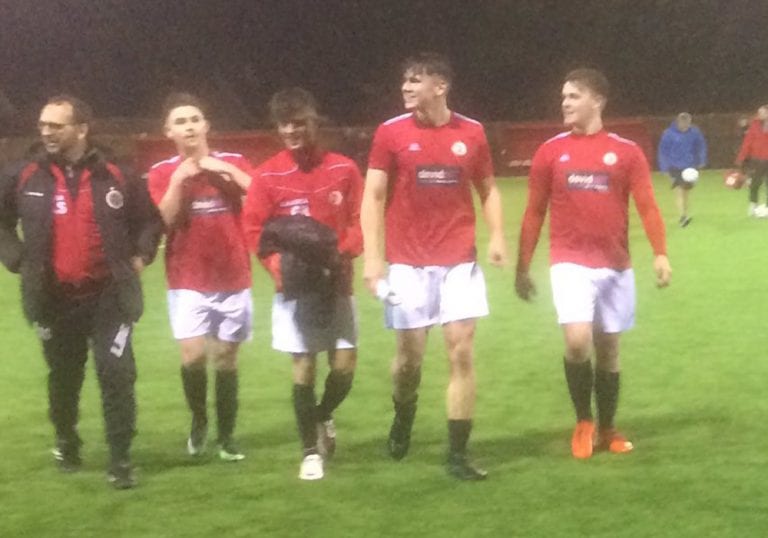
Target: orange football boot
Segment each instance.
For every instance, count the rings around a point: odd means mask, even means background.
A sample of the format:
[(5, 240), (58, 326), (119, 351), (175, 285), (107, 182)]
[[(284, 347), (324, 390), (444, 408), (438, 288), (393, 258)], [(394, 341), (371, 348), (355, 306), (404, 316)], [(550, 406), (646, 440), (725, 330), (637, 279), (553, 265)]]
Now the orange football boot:
[(628, 440), (614, 428), (608, 428), (598, 430), (598, 439), (595, 448), (596, 450), (607, 451), (617, 454), (621, 454), (631, 452), (634, 448), (632, 443)]
[(574, 430), (571, 441), (571, 447), (573, 456), (578, 459), (586, 459), (591, 457), (593, 450), (595, 427), (593, 420), (579, 420)]

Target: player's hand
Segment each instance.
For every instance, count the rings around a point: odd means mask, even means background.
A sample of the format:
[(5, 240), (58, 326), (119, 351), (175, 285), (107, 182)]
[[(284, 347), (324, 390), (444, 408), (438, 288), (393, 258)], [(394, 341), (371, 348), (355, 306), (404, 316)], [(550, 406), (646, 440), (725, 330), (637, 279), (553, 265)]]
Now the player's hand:
[(507, 247), (503, 235), (499, 235), (491, 237), (488, 248), (488, 262), (492, 265), (498, 267), (504, 267), (508, 264)]
[(366, 287), (373, 296), (377, 296), (377, 286), (379, 281), (385, 278), (384, 265), (383, 260), (366, 258), (364, 260), (363, 277)]
[(534, 283), (527, 271), (523, 272), (520, 271), (516, 273), (515, 284), (515, 289), (518, 296), (525, 301), (530, 301), (536, 296), (536, 288)]
[(656, 284), (658, 288), (663, 288), (668, 286), (670, 282), (672, 270), (668, 259), (666, 255), (657, 255), (654, 260), (653, 267), (656, 277)]
[(232, 179), (231, 168), (232, 165), (220, 159), (218, 159), (209, 155), (206, 155), (197, 161), (198, 166), (203, 170), (209, 171), (221, 175), (224, 179), (228, 181)]
[(270, 255), (264, 259), (264, 265), (275, 283), (276, 289), (282, 290), (281, 258), (280, 253), (275, 253)]
[(140, 256), (133, 256), (130, 261), (132, 267), (136, 274), (141, 274), (145, 267), (146, 266), (142, 257)]
[(171, 177), (171, 183), (178, 184), (182, 183), (186, 179), (200, 173), (201, 169), (195, 159), (191, 158), (186, 158), (175, 170)]

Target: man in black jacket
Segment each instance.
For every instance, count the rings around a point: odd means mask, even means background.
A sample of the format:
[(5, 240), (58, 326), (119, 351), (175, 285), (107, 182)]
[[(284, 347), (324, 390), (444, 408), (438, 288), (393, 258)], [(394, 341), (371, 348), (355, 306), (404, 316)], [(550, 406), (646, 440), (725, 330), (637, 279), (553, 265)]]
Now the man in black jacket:
[[(77, 433), (78, 410), (89, 339), (102, 394), (103, 410), (111, 459), (107, 474), (109, 482), (119, 490), (136, 485), (128, 453), (135, 430), (136, 410), (134, 388), (136, 373), (131, 341), (133, 324), (140, 318), (143, 306), (139, 272), (153, 260), (163, 225), (142, 181), (129, 177), (88, 141), (92, 113), (89, 107), (77, 98), (63, 95), (51, 98), (41, 112), (38, 123), (43, 150), (33, 158), (5, 172), (0, 179), (0, 260), (10, 271), (20, 273), (24, 314), (37, 329), (48, 366), (49, 415), (55, 429), (56, 443), (53, 453), (62, 471), (73, 472), (81, 466), (80, 447), (82, 443)], [(20, 221), (24, 240), (16, 232)]]

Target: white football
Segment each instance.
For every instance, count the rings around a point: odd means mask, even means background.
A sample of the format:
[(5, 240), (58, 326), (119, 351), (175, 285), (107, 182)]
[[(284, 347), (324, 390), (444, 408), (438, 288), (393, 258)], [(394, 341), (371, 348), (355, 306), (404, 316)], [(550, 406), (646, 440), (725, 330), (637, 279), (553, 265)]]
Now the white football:
[(683, 170), (681, 174), (683, 180), (687, 182), (693, 182), (697, 181), (699, 177), (699, 173), (697, 169), (690, 167)]
[(726, 172), (724, 179), (725, 186), (732, 189), (740, 189), (746, 182), (747, 184), (747, 179), (744, 174), (737, 170), (730, 170)]

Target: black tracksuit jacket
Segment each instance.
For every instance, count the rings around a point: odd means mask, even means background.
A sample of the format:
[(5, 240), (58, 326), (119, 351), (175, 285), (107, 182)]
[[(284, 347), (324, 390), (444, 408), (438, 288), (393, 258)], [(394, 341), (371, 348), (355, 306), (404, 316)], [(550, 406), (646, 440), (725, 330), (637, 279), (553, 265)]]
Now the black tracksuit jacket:
[[(57, 285), (52, 262), (52, 250), (53, 198), (55, 190), (55, 179), (50, 167), (63, 167), (45, 154), (9, 167), (0, 176), (0, 260), (10, 271), (21, 273), (22, 300), (25, 316), (29, 321), (44, 324), (49, 321), (55, 310)], [(140, 256), (147, 264), (153, 260), (163, 231), (162, 220), (148, 193), (145, 181), (128, 175), (108, 159), (102, 151), (92, 147), (74, 167), (80, 174), (84, 168), (91, 172), (93, 208), (111, 275), (110, 291), (116, 293), (120, 312), (125, 322), (136, 322), (142, 314), (143, 302), (140, 281), (131, 264), (131, 257)], [(18, 236), (17, 225), (20, 221), (23, 239)]]

